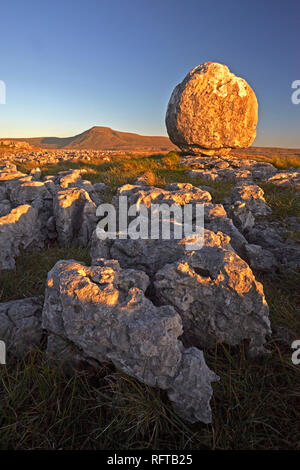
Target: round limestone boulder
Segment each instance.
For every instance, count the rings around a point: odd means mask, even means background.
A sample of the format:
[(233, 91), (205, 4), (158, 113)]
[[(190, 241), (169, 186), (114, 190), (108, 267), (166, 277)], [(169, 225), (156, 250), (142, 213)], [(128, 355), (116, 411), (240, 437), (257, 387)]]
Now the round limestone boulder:
[(255, 94), (246, 81), (230, 72), (229, 68), (225, 65), (213, 62), (206, 62), (190, 71), (181, 83), (174, 89), (169, 102), (166, 115), (166, 127), (171, 141), (183, 151), (196, 154), (219, 155), (229, 153), (232, 148), (244, 148), (250, 146), (256, 136), (256, 128), (258, 116), (258, 106)]

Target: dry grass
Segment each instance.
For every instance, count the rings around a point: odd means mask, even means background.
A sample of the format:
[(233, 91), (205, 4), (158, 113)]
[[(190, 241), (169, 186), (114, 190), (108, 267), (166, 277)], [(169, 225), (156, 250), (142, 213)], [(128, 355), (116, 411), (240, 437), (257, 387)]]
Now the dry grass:
[(262, 162), (267, 162), (272, 164), (279, 169), (298, 168), (300, 168), (300, 150), (298, 149), (271, 148), (256, 147), (249, 147), (251, 148), (240, 150), (236, 150), (233, 152), (236, 157), (250, 159)]
[[(41, 168), (43, 176), (49, 175), (53, 175), (65, 170), (81, 168), (88, 171), (83, 177), (89, 180), (93, 183), (98, 182), (103, 182), (107, 185), (107, 189), (102, 195), (103, 202), (109, 202), (119, 187), (125, 184), (133, 184), (137, 177), (146, 174), (150, 184), (160, 187), (164, 187), (167, 184), (175, 182), (189, 182), (196, 186), (207, 186), (207, 182), (204, 178), (198, 177), (191, 179), (185, 172), (186, 168), (179, 165), (180, 159), (180, 155), (173, 151), (166, 154), (155, 154), (142, 156), (133, 154), (124, 156), (116, 156), (113, 161), (107, 162), (97, 160), (88, 162), (65, 162), (54, 165), (48, 165)], [(233, 184), (221, 182), (213, 182), (209, 184), (213, 191), (213, 198), (215, 202), (219, 202), (225, 197), (230, 194)], [(32, 164), (23, 164), (17, 166), (20, 171), (27, 172), (32, 169)]]
[(271, 220), (275, 220), (279, 222), (283, 222), (286, 218), (291, 216), (300, 217), (300, 192), (292, 188), (285, 188), (279, 187), (275, 185), (267, 183), (260, 183), (260, 185), (263, 189), (265, 194), (265, 199), (272, 209), (272, 213), (270, 217)]
[(300, 168), (300, 157), (288, 157), (284, 159), (282, 157), (276, 156), (275, 156), (271, 162), (271, 163), (279, 169), (296, 168)]
[(0, 302), (35, 296), (43, 295), (44, 293), (47, 275), (56, 262), (62, 259), (74, 259), (89, 264), (90, 260), (89, 252), (88, 248), (84, 248), (75, 246), (60, 248), (55, 245), (44, 248), (43, 250), (34, 253), (27, 251), (21, 254), (16, 260), (16, 266), (15, 270), (2, 271), (0, 274)]
[[(196, 424), (190, 425), (181, 420), (173, 411), (165, 392), (146, 386), (118, 371), (111, 365), (104, 362), (96, 373), (88, 369), (71, 375), (49, 363), (42, 351), (30, 354), (20, 362), (10, 358), (8, 364), (1, 369), (0, 386), (0, 449), (100, 449), (129, 450), (149, 448), (155, 450), (224, 449), (230, 450), (245, 449), (253, 450), (272, 449), (288, 449), (299, 450), (300, 416), (299, 396), (300, 392), (300, 367), (292, 364), (291, 357), (290, 340), (300, 337), (299, 292), (295, 292), (295, 281), (300, 282), (300, 275), (283, 273), (272, 280), (266, 277), (262, 278), (271, 311), (272, 326), (274, 333), (267, 346), (272, 352), (271, 356), (258, 360), (248, 360), (244, 345), (232, 348), (220, 344), (204, 353), (208, 364), (221, 378), (220, 382), (214, 384), (214, 393), (212, 401), (213, 425)], [(282, 329), (292, 338), (286, 341)]]
[[(247, 357), (245, 344), (234, 348), (218, 344), (215, 348), (204, 352), (207, 363), (221, 378), (220, 382), (213, 384), (214, 394), (212, 399), (213, 425), (196, 424), (190, 425), (184, 422), (174, 413), (165, 392), (148, 387), (118, 371), (111, 364), (103, 363), (97, 372), (88, 369), (71, 375), (49, 363), (43, 351), (37, 351), (18, 361), (10, 357), (7, 366), (1, 366), (0, 385), (0, 449), (93, 449), (132, 450), (149, 448), (153, 450), (238, 449), (262, 450), (277, 449), (300, 450), (299, 438), (300, 430), (300, 367), (291, 363), (291, 340), (300, 338), (300, 274), (296, 272), (282, 272), (268, 276), (256, 275), (263, 284), (270, 310), (273, 333), (267, 345), (272, 354), (259, 360), (251, 360)], [(44, 174), (53, 174), (64, 169), (82, 167), (88, 168), (87, 179), (104, 182), (109, 186), (102, 198), (109, 200), (118, 187), (145, 173), (151, 184), (161, 186), (173, 182), (191, 182), (195, 185), (206, 185), (201, 178), (189, 179), (179, 164), (178, 154), (174, 152), (165, 155), (121, 158), (109, 163), (98, 162), (64, 164), (43, 168)], [(1, 280), (0, 301), (43, 294), (47, 273), (57, 260), (74, 258), (89, 263), (88, 250), (75, 247), (59, 248), (52, 246), (34, 254), (24, 253), (17, 259), (16, 271), (4, 273)], [(278, 221), (299, 213), (299, 203), (295, 191), (264, 184), (267, 202), (272, 206), (274, 216)], [(219, 202), (232, 191), (232, 184), (212, 183), (214, 201)]]

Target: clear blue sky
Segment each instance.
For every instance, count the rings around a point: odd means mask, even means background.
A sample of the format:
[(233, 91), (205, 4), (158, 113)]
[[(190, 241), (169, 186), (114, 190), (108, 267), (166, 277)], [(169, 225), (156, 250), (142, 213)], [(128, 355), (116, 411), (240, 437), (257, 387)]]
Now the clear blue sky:
[(292, 147), (300, 147), (300, 106), (291, 103), (291, 83), (300, 78), (300, 0), (212, 0), (21, 0), (1, 1), (0, 10), (0, 80), (5, 81), (7, 88), (7, 104), (0, 106), (0, 133), (1, 137), (46, 136), (69, 136), (83, 131), (94, 125), (104, 125), (119, 130), (136, 132), (149, 135), (166, 135), (164, 120), (167, 103), (174, 86), (181, 81), (190, 69), (206, 61), (216, 61), (227, 64), (232, 72), (246, 79), (256, 92), (259, 104), (259, 124), (256, 145)]

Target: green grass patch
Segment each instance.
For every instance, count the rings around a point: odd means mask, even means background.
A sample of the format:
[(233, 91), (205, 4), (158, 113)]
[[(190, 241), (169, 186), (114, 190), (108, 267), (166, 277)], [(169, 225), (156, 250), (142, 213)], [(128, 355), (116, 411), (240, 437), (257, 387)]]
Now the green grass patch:
[[(118, 371), (111, 364), (103, 363), (97, 373), (87, 370), (70, 375), (49, 363), (44, 353), (36, 352), (19, 361), (10, 359), (7, 366), (1, 368), (0, 385), (0, 449), (92, 449), (131, 450), (148, 448), (154, 450), (184, 450), (211, 449), (242, 450), (299, 449), (300, 417), (299, 397), (300, 387), (300, 367), (292, 364), (290, 346), (273, 337), (267, 345), (273, 354), (263, 359), (251, 360), (247, 358), (245, 346), (230, 347), (218, 344), (214, 350), (204, 351), (207, 364), (220, 376), (220, 382), (213, 384), (214, 394), (212, 400), (213, 422), (211, 426), (198, 423), (190, 426), (175, 414), (165, 392), (146, 386)], [(288, 326), (296, 336), (300, 334), (299, 311), (297, 320), (297, 304), (300, 298), (294, 295), (292, 278), (283, 274), (279, 280), (265, 280), (266, 294), (270, 305), (273, 330), (278, 325)]]
[[(62, 171), (73, 169), (84, 169), (88, 171), (81, 176), (93, 183), (98, 182), (103, 182), (107, 185), (107, 189), (101, 194), (103, 202), (109, 202), (119, 187), (125, 184), (133, 184), (136, 178), (146, 173), (148, 176), (148, 183), (153, 186), (164, 187), (168, 184), (175, 182), (186, 183), (190, 183), (196, 186), (205, 186), (209, 185), (212, 189), (213, 202), (219, 203), (226, 197), (230, 195), (233, 187), (233, 183), (223, 182), (212, 182), (208, 183), (206, 179), (201, 177), (195, 177), (191, 178), (186, 172), (188, 168), (180, 165), (180, 153), (172, 151), (167, 154), (156, 154), (145, 156), (134, 155), (126, 156), (115, 156), (113, 160), (109, 162), (99, 160), (91, 162), (63, 162), (59, 164), (45, 166), (41, 167), (42, 172), (42, 176), (55, 175)], [(28, 172), (32, 169), (32, 165), (27, 163), (23, 165), (18, 165), (18, 169), (24, 172)]]
[(256, 273), (257, 279), (263, 284), (265, 293), (270, 310), (271, 319), (275, 326), (284, 326), (293, 331), (295, 335), (300, 337), (300, 270), (283, 270), (271, 276)]
[(272, 159), (271, 163), (280, 170), (282, 170), (292, 168), (300, 168), (300, 157), (291, 157), (281, 158), (280, 156), (276, 156)]
[[(240, 152), (235, 156), (241, 159), (246, 159), (253, 160), (259, 162), (265, 162), (270, 163), (280, 170), (283, 170), (293, 168), (300, 168), (300, 154), (296, 155), (287, 155), (284, 151), (284, 149), (281, 150), (281, 154), (276, 152), (279, 150), (274, 149), (270, 152), (271, 148), (265, 149), (266, 155), (257, 154), (251, 153), (244, 153), (244, 154)], [(261, 149), (261, 153), (265, 150)], [(296, 148), (294, 152), (297, 152)]]
[(260, 183), (260, 185), (263, 189), (265, 194), (264, 195), (268, 205), (272, 208), (272, 213), (269, 218), (272, 220), (281, 221), (286, 218), (291, 216), (300, 217), (300, 192), (292, 188), (282, 188), (270, 183)]
[[(89, 368), (71, 374), (61, 367), (49, 362), (44, 352), (37, 351), (19, 360), (9, 357), (7, 366), (1, 366), (0, 385), (0, 449), (92, 449), (131, 450), (148, 448), (154, 450), (175, 450), (216, 449), (236, 450), (299, 449), (300, 417), (299, 395), (300, 391), (300, 367), (291, 363), (291, 341), (300, 337), (300, 291), (295, 288), (300, 282), (300, 272), (282, 272), (272, 276), (256, 275), (263, 284), (270, 311), (271, 324), (274, 332), (267, 345), (272, 355), (254, 361), (247, 357), (245, 343), (235, 348), (218, 344), (215, 349), (205, 350), (205, 357), (208, 364), (220, 377), (220, 382), (213, 384), (214, 394), (212, 400), (213, 422), (211, 426), (200, 423), (190, 425), (175, 414), (165, 392), (142, 384), (117, 370), (109, 363), (102, 363), (96, 372)], [(13, 291), (8, 297), (15, 297), (42, 294), (47, 272), (59, 258), (76, 258), (88, 263), (88, 254), (75, 247), (69, 247), (67, 251), (54, 247), (38, 253), (35, 261), (22, 255), (17, 261), (17, 293)], [(288, 341), (278, 336), (277, 331), (279, 327), (292, 338)], [(32, 274), (22, 275), (22, 268)], [(26, 279), (31, 279), (26, 288)], [(45, 268), (39, 266), (47, 262)]]
[[(187, 424), (175, 414), (165, 392), (142, 384), (117, 370), (111, 364), (103, 363), (96, 372), (88, 368), (70, 375), (61, 367), (49, 362), (44, 352), (37, 351), (20, 360), (8, 357), (8, 364), (0, 368), (0, 449), (87, 449), (134, 450), (138, 449), (167, 450), (223, 449), (230, 450), (266, 450), (277, 449), (300, 450), (299, 438), (300, 430), (300, 367), (291, 363), (291, 340), (300, 338), (300, 274), (296, 270), (269, 275), (256, 274), (257, 279), (262, 282), (269, 307), (273, 334), (267, 345), (272, 354), (265, 358), (250, 360), (247, 356), (245, 343), (235, 348), (218, 344), (215, 348), (204, 352), (207, 363), (220, 377), (220, 382), (213, 384), (214, 394), (212, 399), (213, 425)], [(231, 194), (233, 183), (208, 183), (200, 177), (192, 178), (185, 173), (186, 168), (179, 165), (180, 157), (175, 151), (165, 155), (160, 154), (140, 158), (136, 156), (121, 157), (109, 162), (66, 163), (42, 168), (43, 174), (51, 175), (72, 168), (85, 168), (89, 171), (83, 177), (93, 182), (101, 181), (107, 184), (107, 190), (101, 197), (108, 202), (117, 188), (126, 183), (133, 183), (136, 177), (145, 173), (149, 184), (161, 187), (173, 182), (189, 182), (196, 186), (211, 186), (214, 202), (220, 202)], [(0, 280), (0, 302), (44, 294), (47, 273), (59, 259), (75, 259), (90, 264), (89, 249), (72, 246), (64, 248), (52, 246), (35, 253), (24, 252), (16, 259), (16, 269), (2, 274)], [(299, 198), (295, 191), (263, 183), (266, 199), (273, 211), (271, 218), (281, 221), (287, 217), (299, 215)]]
[(36, 252), (27, 251), (21, 254), (16, 260), (16, 268), (13, 270), (2, 271), (0, 274), (0, 302), (19, 299), (34, 296), (44, 295), (47, 275), (56, 262), (63, 259), (74, 259), (78, 261), (82, 261), (89, 265), (90, 262), (89, 249), (71, 245), (63, 248), (53, 245)]

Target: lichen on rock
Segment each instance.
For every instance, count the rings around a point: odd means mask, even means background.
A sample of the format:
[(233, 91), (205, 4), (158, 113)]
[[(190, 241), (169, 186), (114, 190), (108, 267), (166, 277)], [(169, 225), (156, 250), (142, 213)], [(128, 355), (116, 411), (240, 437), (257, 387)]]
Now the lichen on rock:
[(182, 82), (174, 89), (169, 102), (166, 115), (166, 126), (171, 141), (185, 152), (198, 153), (209, 155), (228, 153), (231, 149), (248, 147), (253, 141), (256, 135), (256, 128), (258, 116), (258, 106), (255, 94), (246, 81), (230, 72), (227, 66), (213, 62), (207, 62), (196, 67), (188, 73)]
[[(178, 338), (183, 333), (181, 318), (171, 305), (157, 307), (143, 295), (149, 283), (148, 276), (142, 271), (128, 269), (122, 270), (116, 260), (98, 260), (98, 265), (89, 267), (72, 260), (58, 262), (49, 273), (47, 283), (43, 313), (43, 327), (50, 333), (48, 352), (55, 352), (55, 338), (61, 352), (61, 342), (70, 343), (75, 347), (75, 355), (96, 361), (110, 360), (124, 372), (151, 386), (157, 386), (166, 390), (177, 411), (182, 417), (191, 422), (200, 420), (206, 423), (211, 422), (211, 410), (209, 404), (212, 393), (211, 382), (219, 379), (206, 365), (201, 351), (195, 348), (186, 349)], [(70, 347), (66, 358), (70, 359)]]

